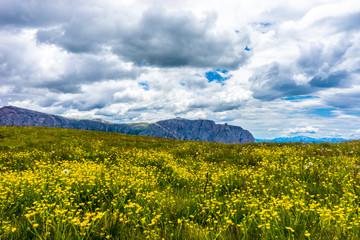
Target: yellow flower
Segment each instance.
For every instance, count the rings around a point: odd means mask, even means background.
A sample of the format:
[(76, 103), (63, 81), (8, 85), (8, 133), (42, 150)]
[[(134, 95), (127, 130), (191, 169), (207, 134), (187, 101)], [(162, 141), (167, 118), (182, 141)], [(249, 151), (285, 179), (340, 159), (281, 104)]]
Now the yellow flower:
[(304, 234), (307, 238), (308, 237), (311, 235), (307, 230), (306, 233)]
[(295, 230), (290, 227), (285, 227), (286, 229), (292, 231), (290, 232), (295, 232)]
[(33, 224), (33, 227), (36, 228), (40, 225), (38, 224)]
[(10, 231), (14, 232), (18, 229), (14, 228), (11, 228), (13, 229)]

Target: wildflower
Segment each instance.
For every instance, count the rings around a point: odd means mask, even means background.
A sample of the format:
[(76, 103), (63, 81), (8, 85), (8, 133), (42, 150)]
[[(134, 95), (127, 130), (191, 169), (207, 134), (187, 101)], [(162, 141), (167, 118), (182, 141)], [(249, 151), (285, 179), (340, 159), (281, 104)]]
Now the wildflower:
[(63, 172), (65, 174), (69, 174), (69, 170), (68, 169), (64, 169)]
[(305, 169), (307, 169), (312, 166), (314, 165), (312, 164), (314, 163), (310, 162), (306, 165), (305, 164)]
[(307, 230), (304, 235), (307, 237), (309, 237), (311, 235)]
[(232, 220), (230, 219), (226, 221), (228, 224), (233, 224)]
[(11, 231), (14, 232), (17, 230), (15, 227), (14, 228), (13, 227)]
[(40, 225), (38, 224), (33, 224), (33, 227), (36, 228)]
[(292, 231), (290, 232), (295, 232), (295, 230), (290, 227), (285, 227), (286, 229)]

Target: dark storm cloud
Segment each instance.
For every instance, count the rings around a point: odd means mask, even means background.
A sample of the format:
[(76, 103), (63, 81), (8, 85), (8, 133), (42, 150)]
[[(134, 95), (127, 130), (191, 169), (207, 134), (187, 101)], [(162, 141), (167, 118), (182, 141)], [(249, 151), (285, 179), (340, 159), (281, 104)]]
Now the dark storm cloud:
[(288, 69), (281, 69), (280, 64), (276, 62), (270, 64), (257, 69), (254, 75), (248, 79), (251, 83), (251, 89), (253, 92), (254, 99), (255, 98), (263, 100), (268, 101), (283, 97), (288, 97), (296, 95), (301, 95), (309, 93), (311, 90), (308, 86), (302, 85), (298, 85), (292, 78), (290, 73)]
[(349, 40), (349, 36), (343, 36), (343, 38), (338, 41), (334, 44), (330, 46), (326, 46), (320, 43), (312, 43), (300, 47), (301, 54), (296, 62), (298, 68), (303, 72), (311, 76), (317, 75), (331, 71), (335, 67), (341, 63), (346, 57), (346, 55), (353, 44)]
[(123, 55), (136, 63), (140, 65), (155, 65), (167, 67), (178, 66), (214, 67), (219, 66), (234, 69), (246, 60), (246, 53), (241, 46), (246, 44), (243, 39), (235, 34), (232, 36), (225, 33), (221, 34), (216, 34), (210, 33), (216, 21), (216, 15), (211, 14), (207, 15), (205, 19), (198, 19), (189, 12), (168, 13), (160, 9), (151, 9), (144, 13), (141, 21), (137, 28), (131, 35), (124, 39), (123, 43), (115, 47), (115, 51), (120, 55)]
[(340, 71), (342, 72), (336, 72), (327, 77), (315, 77), (309, 82), (310, 86), (315, 87), (322, 88), (341, 87), (346, 84), (346, 83), (348, 79), (348, 73), (344, 71)]
[(189, 104), (188, 109), (187, 111), (191, 111), (195, 109), (209, 109), (214, 112), (224, 112), (238, 109), (243, 106), (245, 101), (233, 101), (227, 102), (220, 98), (215, 99), (217, 100), (211, 99), (210, 101), (207, 97), (207, 99), (203, 98), (205, 99), (198, 99), (193, 101)]
[[(39, 42), (56, 44), (73, 53), (100, 51), (104, 46), (108, 46), (116, 54), (126, 60), (142, 66), (176, 67), (185, 66), (235, 69), (245, 62), (250, 54), (244, 50), (249, 41), (246, 36), (239, 33), (222, 31), (215, 32), (216, 14), (207, 14), (205, 18), (198, 18), (190, 12), (182, 11), (169, 12), (168, 10), (160, 8), (151, 8), (143, 13), (139, 21), (127, 18), (118, 13), (120, 18), (115, 15), (110, 19), (105, 12), (89, 10), (78, 11), (71, 21), (59, 27), (38, 32), (37, 37)], [(124, 22), (135, 22), (131, 25)]]
[[(349, 58), (357, 59), (359, 55), (359, 39), (356, 34), (359, 29), (358, 21), (360, 18), (360, 13), (355, 13), (342, 16), (334, 16), (321, 18), (313, 23), (313, 26), (317, 26), (326, 29), (331, 33), (338, 34), (334, 36), (334, 41), (309, 41), (300, 44), (299, 49), (300, 54), (293, 64), (282, 65), (276, 64), (266, 65), (256, 70), (252, 77), (248, 80), (252, 83), (253, 97), (264, 100), (271, 100), (283, 97), (290, 97), (314, 92), (328, 88), (342, 88), (351, 87), (353, 83), (352, 74), (358, 71), (360, 67), (356, 61), (352, 61), (350, 66)], [(302, 74), (310, 79), (308, 83), (300, 83), (293, 79), (294, 74)]]
[[(347, 64), (343, 64), (351, 57), (355, 57), (358, 53), (357, 42), (351, 37), (347, 35), (343, 35), (339, 40), (331, 44), (325, 45), (321, 43), (317, 43), (311, 42), (300, 46), (300, 50), (301, 54), (293, 64), (282, 65), (279, 63), (274, 63), (260, 67), (249, 79), (252, 84), (253, 95), (255, 98), (268, 101), (284, 97), (289, 97), (307, 94), (328, 88), (340, 88), (351, 87), (351, 74), (357, 71), (358, 67), (355, 63), (350, 69)], [(297, 82), (294, 78), (294, 74), (302, 74), (310, 79), (308, 83)]]
[(53, 92), (62, 93), (76, 93), (81, 91), (79, 84), (74, 84), (71, 82), (65, 81), (58, 79), (60, 80), (54, 80), (35, 84), (36, 87), (42, 88), (46, 88)]
[(49, 26), (60, 23), (65, 22), (70, 20), (76, 7), (75, 5), (80, 3), (76, 1), (66, 0), (33, 0), (29, 1), (17, 0), (2, 0), (0, 3), (0, 26), (31, 27), (40, 27)]
[(252, 84), (253, 95), (255, 98), (267, 101), (273, 100), (279, 98), (289, 97), (308, 94), (324, 89), (337, 87), (338, 88), (343, 88), (349, 85), (349, 73), (345, 71), (334, 72), (334, 73), (327, 76), (315, 76), (307, 83), (297, 83), (293, 78), (291, 69), (281, 68), (280, 64), (276, 62), (258, 69), (254, 75), (249, 79)]
[(72, 61), (72, 65), (68, 67), (68, 69), (66, 73), (53, 80), (45, 81), (35, 84), (36, 87), (41, 87), (46, 88), (53, 91), (67, 93), (75, 93), (80, 91), (80, 86), (83, 84), (88, 84), (101, 81), (112, 80), (116, 79), (117, 80), (128, 78), (133, 79), (143, 72), (137, 68), (125, 69), (121, 66), (119, 66), (117, 61), (109, 61), (102, 57), (98, 57), (90, 55), (81, 55)]
[(345, 92), (340, 93), (336, 93), (327, 97), (325, 100), (327, 104), (333, 107), (344, 109), (351, 109), (356, 108), (360, 110), (360, 90), (356, 90), (358, 91), (352, 91), (347, 93)]
[[(104, 108), (107, 104), (107, 101), (104, 99), (102, 99), (95, 101), (87, 99), (76, 99), (69, 101), (65, 101), (61, 102), (60, 106), (65, 108), (76, 109), (80, 111), (90, 111), (94, 109), (100, 109)], [(52, 105), (55, 106), (57, 106), (57, 104)]]

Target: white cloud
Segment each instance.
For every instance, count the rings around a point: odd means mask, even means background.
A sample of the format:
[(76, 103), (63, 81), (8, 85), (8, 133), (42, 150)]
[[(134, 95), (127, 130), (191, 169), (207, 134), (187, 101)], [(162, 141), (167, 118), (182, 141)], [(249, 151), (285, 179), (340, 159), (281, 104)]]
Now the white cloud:
[(289, 134), (294, 134), (298, 135), (296, 134), (309, 133), (316, 133), (320, 130), (319, 129), (312, 126), (308, 126), (306, 127), (297, 127), (292, 129), (288, 129)]

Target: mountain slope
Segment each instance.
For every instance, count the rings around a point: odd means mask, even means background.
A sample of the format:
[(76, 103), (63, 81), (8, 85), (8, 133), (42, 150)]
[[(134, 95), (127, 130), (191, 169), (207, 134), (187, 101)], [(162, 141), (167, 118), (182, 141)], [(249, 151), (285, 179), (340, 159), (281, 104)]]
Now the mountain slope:
[(10, 106), (0, 108), (0, 125), (13, 126), (37, 126), (50, 127), (67, 128), (87, 130), (94, 130), (110, 132), (115, 132), (136, 135), (163, 137), (184, 140), (196, 140), (212, 142), (235, 143), (244, 143), (255, 142), (254, 138), (250, 132), (237, 126), (216, 124), (210, 120), (189, 120), (180, 118), (165, 120), (154, 123), (144, 124), (145, 123), (129, 124), (117, 124), (94, 120), (81, 120), (71, 119), (21, 108)]

